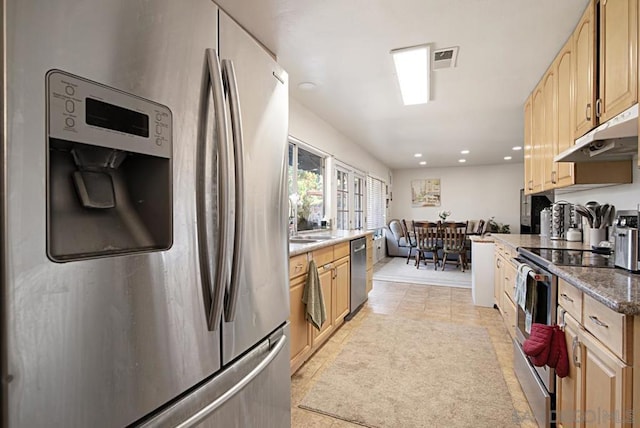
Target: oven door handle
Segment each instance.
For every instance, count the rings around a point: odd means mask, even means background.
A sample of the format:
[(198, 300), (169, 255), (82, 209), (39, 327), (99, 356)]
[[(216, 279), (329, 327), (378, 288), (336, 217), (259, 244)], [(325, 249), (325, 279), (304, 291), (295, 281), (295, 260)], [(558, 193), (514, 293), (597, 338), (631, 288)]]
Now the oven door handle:
[(529, 276), (537, 282), (548, 282), (550, 281), (550, 277), (549, 275), (537, 272), (536, 271), (534, 267), (526, 261), (521, 258), (517, 257), (516, 258), (512, 258), (512, 259), (518, 266), (522, 265), (526, 265), (531, 269), (533, 269), (529, 272)]

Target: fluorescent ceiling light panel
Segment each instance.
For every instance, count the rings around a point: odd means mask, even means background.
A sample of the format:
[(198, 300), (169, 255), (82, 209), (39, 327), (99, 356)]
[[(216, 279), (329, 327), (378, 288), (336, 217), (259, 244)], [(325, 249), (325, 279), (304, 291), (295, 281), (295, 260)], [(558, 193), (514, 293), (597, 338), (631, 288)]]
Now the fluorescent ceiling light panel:
[(429, 89), (430, 71), (430, 47), (426, 45), (422, 45), (414, 47), (398, 49), (390, 51), (394, 60), (396, 72), (403, 100), (404, 105), (408, 105), (423, 104), (428, 102), (430, 93)]

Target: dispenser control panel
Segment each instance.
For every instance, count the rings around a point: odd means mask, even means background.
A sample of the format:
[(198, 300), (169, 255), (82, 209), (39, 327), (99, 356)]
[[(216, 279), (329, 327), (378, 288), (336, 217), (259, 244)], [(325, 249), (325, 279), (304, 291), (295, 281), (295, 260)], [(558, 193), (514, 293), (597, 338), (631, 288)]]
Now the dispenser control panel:
[(48, 131), (49, 137), (59, 139), (166, 158), (171, 158), (172, 150), (172, 114), (168, 107), (59, 70), (52, 70), (47, 73)]

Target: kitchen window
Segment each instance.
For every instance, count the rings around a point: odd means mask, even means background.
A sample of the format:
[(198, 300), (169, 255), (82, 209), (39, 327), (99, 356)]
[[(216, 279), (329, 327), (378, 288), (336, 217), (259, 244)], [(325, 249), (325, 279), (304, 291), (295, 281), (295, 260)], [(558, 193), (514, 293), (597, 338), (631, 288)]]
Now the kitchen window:
[(325, 156), (309, 147), (305, 146), (297, 140), (290, 139), (289, 150), (288, 182), (289, 198), (289, 215), (290, 227), (298, 231), (318, 229), (325, 215), (325, 194), (324, 190), (325, 182), (324, 174), (325, 170)]
[(336, 192), (336, 228), (344, 230), (362, 230), (364, 223), (364, 193), (365, 187), (364, 174), (359, 172), (343, 163), (336, 162), (335, 170)]

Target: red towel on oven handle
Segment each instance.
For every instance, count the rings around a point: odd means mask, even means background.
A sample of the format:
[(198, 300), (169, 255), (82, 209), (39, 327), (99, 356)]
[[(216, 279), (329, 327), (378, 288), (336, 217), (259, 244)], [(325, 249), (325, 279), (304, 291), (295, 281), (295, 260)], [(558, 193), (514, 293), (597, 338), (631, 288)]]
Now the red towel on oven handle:
[(551, 342), (550, 351), (547, 363), (549, 367), (555, 368), (557, 376), (561, 378), (568, 376), (569, 372), (569, 366), (568, 353), (566, 343), (565, 333), (558, 325), (554, 326), (553, 337)]
[(531, 329), (529, 336), (530, 337), (523, 342), (523, 352), (528, 356), (534, 365), (540, 367), (546, 365), (551, 349), (551, 344), (554, 333), (554, 326), (537, 323), (533, 323)]

